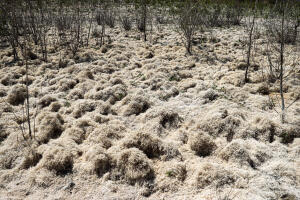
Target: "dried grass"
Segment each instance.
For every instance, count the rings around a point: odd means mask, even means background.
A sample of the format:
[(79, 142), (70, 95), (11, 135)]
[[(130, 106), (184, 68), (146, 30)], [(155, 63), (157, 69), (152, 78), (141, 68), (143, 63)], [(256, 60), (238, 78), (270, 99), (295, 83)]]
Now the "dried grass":
[(11, 104), (12, 105), (16, 106), (20, 104), (23, 104), (27, 95), (26, 94), (26, 89), (24, 85), (16, 85), (14, 86), (13, 86), (11, 90), (9, 92), (7, 98), (7, 102)]
[(51, 113), (44, 112), (46, 113), (41, 113), (38, 117), (39, 126), (38, 130), (37, 139), (39, 142), (46, 143), (51, 139), (54, 139), (59, 137), (63, 131), (63, 124), (64, 122), (61, 115), (57, 114)]
[(189, 140), (188, 138), (188, 143), (191, 149), (198, 155), (204, 157), (211, 155), (216, 148), (216, 145), (212, 139), (209, 135), (202, 131), (198, 132), (190, 133)]
[(143, 152), (136, 148), (129, 148), (131, 149), (126, 149), (124, 150), (118, 155), (117, 164), (118, 169), (127, 181), (132, 184), (135, 183), (140, 183), (144, 181), (152, 178), (152, 170), (151, 162)]

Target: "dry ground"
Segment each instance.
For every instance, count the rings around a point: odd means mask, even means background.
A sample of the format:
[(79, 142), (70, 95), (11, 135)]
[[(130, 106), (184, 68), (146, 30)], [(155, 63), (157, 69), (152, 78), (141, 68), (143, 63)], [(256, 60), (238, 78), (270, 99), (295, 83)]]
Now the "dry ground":
[[(243, 66), (245, 55), (243, 44), (244, 34), (241, 27), (214, 29), (213, 34), (205, 33), (195, 39), (194, 56), (186, 56), (180, 37), (170, 26), (151, 34), (149, 42), (142, 42), (138, 33), (120, 31), (120, 28), (109, 29), (113, 42), (100, 48), (93, 47), (81, 50), (75, 60), (68, 55), (63, 55), (68, 64), (64, 67), (59, 66), (60, 53), (57, 49), (50, 49), (49, 63), (44, 63), (38, 59), (30, 61), (30, 98), (32, 105), (32, 117), (37, 110), (36, 125), (36, 140), (32, 145), (34, 152), (30, 152), (22, 139), (21, 133), (17, 126), (14, 114), (22, 116), (23, 87), (25, 70), (22, 63), (16, 63), (11, 66), (4, 66), (13, 59), (9, 48), (2, 48), (0, 54), (1, 61), (0, 104), (1, 113), (0, 174), (0, 199), (179, 199), (288, 199), (292, 200), (300, 199), (300, 102), (296, 102), (287, 112), (287, 123), (283, 125), (270, 100), (274, 101), (276, 110), (280, 110), (277, 101), (279, 83), (269, 86), (263, 82), (266, 75), (267, 63), (263, 53), (265, 45), (262, 38), (257, 39), (255, 61), (256, 65), (250, 68), (250, 83), (244, 84), (243, 79), (244, 75)], [(291, 72), (285, 83), (286, 98), (288, 103), (300, 92), (300, 68)], [(288, 68), (295, 59), (294, 54), (288, 54), (287, 63)], [(294, 46), (288, 46), (288, 52), (300, 53)]]

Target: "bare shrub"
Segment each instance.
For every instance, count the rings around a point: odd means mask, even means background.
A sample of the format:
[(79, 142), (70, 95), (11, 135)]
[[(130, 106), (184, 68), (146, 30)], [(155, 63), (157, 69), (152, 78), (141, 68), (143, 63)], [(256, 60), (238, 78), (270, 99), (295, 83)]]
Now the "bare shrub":
[(24, 30), (24, 21), (22, 17), (21, 16), (20, 8), (17, 2), (13, 1), (1, 1), (0, 11), (0, 15), (1, 21), (0, 19), (1, 28), (0, 32), (1, 38), (5, 38), (9, 43), (13, 50), (13, 54), (15, 62), (19, 57), (18, 56), (18, 51), (19, 43), (21, 32), (25, 31)]
[(224, 13), (225, 17), (225, 21), (228, 26), (233, 25), (240, 25), (243, 17), (243, 12), (244, 10), (241, 2), (236, 0), (228, 0), (230, 1), (225, 1), (225, 8)]
[(105, 14), (105, 19), (104, 17), (106, 25), (110, 27), (110, 28), (114, 28), (115, 27), (116, 17), (115, 18), (116, 14), (113, 10), (108, 10)]
[(180, 7), (178, 11), (177, 23), (178, 29), (184, 41), (184, 44), (187, 52), (190, 56), (192, 53), (192, 42), (197, 32), (200, 28), (201, 22), (201, 17), (200, 17), (198, 4), (191, 1), (185, 1)]
[(121, 17), (120, 15), (120, 19), (122, 26), (125, 31), (128, 31), (132, 29), (132, 20), (129, 16), (123, 15)]
[(67, 33), (71, 28), (71, 24), (72, 20), (70, 15), (63, 10), (63, 8), (61, 8), (58, 13), (58, 14), (54, 16), (54, 24), (56, 29), (58, 33), (59, 41), (59, 45), (65, 45), (66, 41)]
[(223, 12), (221, 4), (217, 3), (210, 2), (210, 5), (208, 5), (204, 4), (204, 6), (202, 10), (202, 12), (204, 12), (205, 19), (206, 25), (210, 26), (211, 27), (219, 27), (223, 25), (223, 17), (222, 12)]
[(287, 43), (290, 43), (291, 33), (294, 33), (291, 30), (291, 15), (292, 17), (291, 11), (294, 5), (297, 5), (297, 2), (291, 0), (287, 1), (281, 1), (274, 6), (269, 12), (267, 17), (265, 20), (265, 26), (267, 35), (268, 43), (266, 55), (269, 63), (269, 80), (279, 80), (280, 96), (280, 102), (279, 104), (281, 112), (274, 110), (280, 114), (281, 122), (285, 123), (286, 110), (297, 101), (300, 99), (296, 98), (290, 105), (286, 105), (286, 101), (284, 97), (284, 86), (286, 78), (288, 77), (289, 71), (299, 66), (299, 62), (293, 64), (293, 67), (288, 68), (285, 60), (287, 56), (294, 56), (295, 60), (299, 58), (299, 51), (287, 51)]
[(96, 32), (99, 34), (96, 34), (100, 37), (100, 41), (97, 41), (97, 43), (101, 46), (103, 46), (105, 42), (104, 40), (106, 35), (105, 34), (105, 28), (106, 24), (105, 20), (106, 16), (106, 11), (104, 10), (98, 10), (96, 16), (95, 16), (97, 24), (100, 26), (101, 26), (101, 28), (100, 32)]
[[(267, 19), (265, 25), (268, 32), (268, 36), (272, 36), (274, 41), (280, 43), (282, 39), (285, 44), (296, 44), (298, 36), (298, 28), (300, 25), (299, 15), (300, 13), (299, 9), (300, 7), (299, 3), (293, 0), (287, 0), (289, 1), (282, 2), (280, 1), (279, 3), (275, 4), (273, 8), (271, 8), (267, 14)], [(278, 20), (284, 18), (284, 23), (282, 24), (282, 20)], [(283, 31), (281, 28), (281, 25), (283, 27)]]
[(35, 45), (39, 45), (42, 53), (42, 57), (44, 61), (47, 61), (48, 49), (48, 31), (50, 28), (51, 23), (51, 19), (50, 14), (47, 8), (48, 8), (45, 1), (40, 1), (39, 3), (35, 3), (30, 1), (26, 1), (26, 9), (24, 12), (24, 17), (25, 21), (24, 21), (26, 28), (30, 35)]
[(73, 57), (75, 57), (75, 56), (79, 50), (80, 47), (83, 46), (83, 42), (84, 42), (83, 38), (84, 26), (84, 22), (85, 20), (83, 16), (82, 15), (82, 11), (80, 7), (80, 5), (77, 5), (75, 12), (72, 15), (71, 28), (69, 34), (68, 41), (68, 45), (69, 49), (72, 53)]
[(148, 27), (151, 22), (152, 19), (150, 15), (150, 11), (149, 4), (152, 3), (148, 0), (140, 0), (135, 3), (136, 12), (136, 22), (137, 28), (141, 33), (142, 31), (143, 35), (144, 41), (147, 41), (147, 37)]
[(254, 41), (254, 36), (256, 32), (257, 27), (256, 23), (257, 13), (257, 3), (258, 1), (256, 0), (253, 8), (250, 8), (249, 17), (247, 18), (246, 27), (245, 25), (247, 35), (248, 37), (246, 42), (247, 46), (247, 60), (245, 72), (245, 78), (244, 80), (246, 84), (248, 81), (248, 71), (250, 64), (250, 59), (252, 56), (252, 52)]

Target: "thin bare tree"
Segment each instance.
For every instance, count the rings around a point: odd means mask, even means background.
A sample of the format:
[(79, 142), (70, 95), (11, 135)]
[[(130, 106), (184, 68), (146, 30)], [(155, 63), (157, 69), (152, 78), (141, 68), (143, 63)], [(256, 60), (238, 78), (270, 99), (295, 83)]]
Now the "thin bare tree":
[[(291, 14), (291, 10), (296, 2), (292, 0), (279, 0), (275, 5), (270, 11), (269, 17), (267, 18), (266, 29), (267, 34), (268, 38), (268, 43), (267, 56), (272, 79), (279, 80), (279, 88), (280, 100), (279, 104), (281, 109), (280, 113), (281, 122), (284, 123), (286, 122), (286, 110), (297, 101), (300, 97), (296, 96), (295, 100), (289, 105), (286, 105), (284, 94), (284, 88), (285, 80), (288, 76), (286, 63), (287, 51), (286, 44), (289, 43), (289, 38), (291, 37), (290, 33), (290, 29), (291, 23), (290, 24)], [(295, 65), (299, 66), (299, 62)]]
[(258, 0), (256, 0), (253, 8), (249, 8), (251, 9), (251, 12), (249, 16), (249, 21), (250, 23), (246, 25), (246, 30), (248, 38), (247, 41), (247, 59), (245, 72), (245, 76), (244, 80), (246, 84), (249, 81), (248, 76), (248, 70), (250, 66), (250, 63), (251, 53), (253, 45), (253, 41), (254, 37), (253, 37), (255, 29), (256, 24), (257, 12), (257, 6)]
[(177, 19), (177, 24), (178, 28), (177, 28), (182, 37), (187, 52), (190, 56), (192, 53), (192, 42), (197, 32), (200, 28), (202, 24), (202, 20), (200, 16), (198, 4), (190, 0), (186, 0), (186, 1), (182, 3), (178, 9), (177, 14), (178, 12)]

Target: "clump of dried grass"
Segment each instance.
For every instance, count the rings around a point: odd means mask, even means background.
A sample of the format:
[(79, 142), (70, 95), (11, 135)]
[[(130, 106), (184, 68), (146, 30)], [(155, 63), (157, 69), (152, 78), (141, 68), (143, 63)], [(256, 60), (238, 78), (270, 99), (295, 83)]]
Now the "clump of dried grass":
[(138, 148), (148, 156), (148, 158), (160, 157), (166, 159), (174, 158), (180, 154), (178, 150), (175, 146), (170, 143), (166, 143), (157, 137), (149, 133), (137, 132), (136, 132), (129, 135), (123, 140), (121, 145), (126, 148)]
[(61, 115), (53, 113), (49, 113), (45, 112), (47, 113), (42, 113), (38, 116), (38, 120), (39, 124), (38, 131), (37, 139), (39, 142), (46, 143), (51, 139), (54, 139), (59, 137), (63, 131), (63, 125), (64, 121)]
[(50, 104), (50, 111), (54, 112), (58, 112), (62, 106), (59, 102), (54, 102)]
[(13, 85), (17, 83), (17, 79), (21, 76), (17, 74), (15, 74), (11, 73), (13, 74), (8, 74), (4, 75), (4, 76), (0, 81), (0, 83), (4, 85), (5, 86)]
[(99, 114), (94, 116), (94, 121), (101, 124), (109, 121), (110, 119), (107, 117)]
[(93, 73), (89, 70), (83, 70), (81, 71), (80, 71), (78, 75), (76, 77), (80, 82), (84, 82), (86, 79), (90, 79), (93, 80), (94, 78), (94, 77)]
[(90, 134), (88, 138), (88, 142), (91, 143), (99, 145), (106, 149), (110, 148), (112, 146), (113, 142), (116, 142), (123, 138), (123, 133), (126, 129), (127, 128), (117, 122), (116, 123), (112, 121), (113, 122), (107, 123), (109, 124), (104, 124), (99, 128), (94, 129), (92, 133)]
[[(0, 145), (2, 141), (3, 142), (9, 135), (9, 132), (5, 130), (4, 126), (1, 122), (0, 125)], [(1, 113), (0, 116), (1, 118)]]
[(230, 141), (234, 138), (235, 134), (239, 131), (238, 129), (241, 125), (244, 119), (244, 117), (242, 113), (234, 113), (232, 114), (227, 111), (220, 113), (211, 115), (207, 115), (207, 117), (204, 117), (204, 120), (202, 120), (197, 124), (197, 128), (215, 137), (219, 137), (222, 135), (226, 136), (227, 140)]
[(110, 87), (106, 87), (105, 89), (97, 91), (97, 89), (95, 93), (89, 95), (89, 99), (90, 98), (98, 100), (102, 100), (106, 102), (106, 101), (110, 103), (110, 104), (114, 104), (118, 101), (122, 100), (127, 94), (127, 90), (125, 86), (123, 85), (118, 84)]
[(219, 156), (220, 157), (225, 160), (230, 162), (235, 163), (242, 167), (250, 167), (254, 169), (255, 169), (263, 163), (267, 161), (271, 156), (269, 154), (269, 149), (267, 149), (265, 145), (258, 142), (252, 139), (250, 140), (235, 139), (237, 140), (234, 140), (230, 143), (224, 148), (220, 151)]
[(74, 169), (78, 171), (82, 171), (83, 173), (87, 173), (92, 175), (94, 174), (100, 177), (110, 170), (111, 166), (111, 158), (105, 153), (105, 149), (99, 146), (95, 145), (93, 146), (85, 146), (85, 151), (82, 156), (81, 161), (82, 162), (75, 164)]
[(267, 118), (265, 118), (257, 117), (251, 124), (251, 129), (254, 133), (253, 137), (258, 140), (265, 142), (273, 142), (274, 140), (274, 136), (279, 135), (277, 128), (278, 130), (278, 128), (276, 124), (271, 120)]
[(74, 88), (77, 83), (77, 81), (72, 79), (66, 78), (64, 78), (60, 80), (59, 83), (59, 91), (65, 92), (69, 90)]
[(27, 95), (26, 93), (26, 89), (24, 85), (17, 85), (13, 86), (11, 90), (9, 92), (7, 98), (7, 102), (11, 104), (12, 105), (16, 106), (20, 104), (24, 103), (25, 99)]
[(7, 96), (7, 91), (4, 87), (0, 87), (0, 98), (3, 97)]
[(141, 96), (136, 96), (138, 97), (133, 98), (126, 107), (124, 113), (122, 113), (126, 116), (134, 115), (138, 115), (145, 112), (150, 108), (150, 104), (148, 100)]
[(190, 134), (188, 141), (188, 143), (191, 149), (198, 155), (203, 157), (211, 155), (214, 150), (216, 149), (216, 145), (210, 136), (206, 133), (202, 131), (198, 132), (195, 132)]
[(47, 107), (48, 106), (53, 102), (57, 101), (57, 99), (49, 95), (45, 95), (47, 96), (42, 97), (39, 102), (38, 104), (42, 107), (41, 108)]
[(183, 120), (176, 111), (170, 109), (160, 108), (156, 108), (158, 109), (153, 109), (148, 112), (147, 113), (144, 118), (145, 121), (155, 120), (154, 121), (153, 125), (154, 124), (158, 125), (160, 129), (166, 129), (168, 130), (173, 129), (177, 129), (180, 125), (180, 124)]
[(20, 155), (21, 152), (17, 151), (19, 150), (15, 148), (6, 148), (6, 149), (1, 151), (0, 154), (0, 169), (4, 169), (4, 170), (8, 169), (12, 169), (16, 167), (19, 163), (20, 159), (18, 158), (22, 157)]
[(73, 167), (75, 159), (79, 156), (79, 151), (77, 147), (76, 148), (76, 143), (72, 140), (64, 138), (49, 142), (46, 146), (42, 146), (38, 149), (39, 153), (43, 151), (42, 156), (42, 158), (36, 167), (36, 169), (46, 169), (55, 172), (57, 176), (58, 175), (63, 176), (73, 172)]
[(212, 185), (218, 188), (223, 186), (232, 184), (236, 181), (236, 177), (233, 172), (227, 169), (222, 165), (206, 162), (202, 163), (201, 163), (198, 169), (196, 177), (196, 185), (197, 187), (202, 189), (208, 186)]
[(180, 181), (184, 181), (187, 175), (187, 172), (186, 165), (182, 163), (172, 163), (172, 165), (167, 169), (165, 173), (166, 175), (167, 176), (171, 178), (175, 178)]
[(22, 163), (21, 164), (20, 168), (23, 169), (30, 169), (28, 168), (32, 167), (36, 166), (39, 162), (41, 160), (42, 156), (41, 154), (37, 152), (35, 148), (31, 148), (31, 149), (28, 150), (30, 151), (27, 151), (24, 158)]
[(131, 149), (126, 149), (120, 152), (117, 159), (117, 167), (118, 169), (127, 181), (132, 184), (135, 183), (140, 183), (144, 181), (152, 178), (152, 174), (153, 168), (152, 170), (151, 162), (143, 152), (136, 148), (129, 148)]
[(209, 101), (213, 101), (217, 99), (219, 95), (218, 94), (215, 90), (211, 89), (210, 89), (208, 90), (207, 90), (203, 97), (205, 99)]
[(72, 114), (74, 118), (79, 118), (83, 116), (86, 112), (91, 112), (95, 110), (96, 108), (96, 103), (92, 101), (86, 100), (82, 100), (80, 102), (79, 100), (76, 104), (75, 103), (73, 107), (74, 107)]
[(76, 88), (75, 88), (71, 90), (67, 97), (68, 100), (75, 100), (82, 99), (84, 98), (84, 94), (83, 90)]
[(64, 138), (64, 137), (69, 138), (76, 142), (77, 144), (81, 144), (85, 139), (85, 134), (84, 130), (81, 129), (77, 127), (67, 128), (62, 134), (61, 137)]

